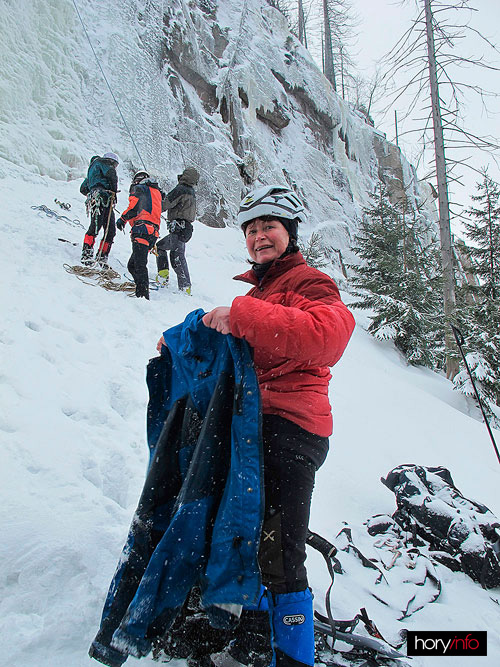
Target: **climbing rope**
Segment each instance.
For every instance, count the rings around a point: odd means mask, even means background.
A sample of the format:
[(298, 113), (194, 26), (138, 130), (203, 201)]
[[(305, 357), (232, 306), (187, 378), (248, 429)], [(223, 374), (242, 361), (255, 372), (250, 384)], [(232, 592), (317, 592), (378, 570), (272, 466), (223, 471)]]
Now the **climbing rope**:
[(99, 68), (106, 83), (115, 104), (122, 119), (124, 125), (130, 137), (130, 138), (144, 169), (147, 169), (141, 155), (136, 145), (132, 135), (123, 115), (114, 94), (108, 81), (105, 74), (95, 50), (93, 46), (84, 23), (76, 4), (76, 0), (72, 0), (77, 14), (81, 23), (86, 36)]
[(55, 212), (44, 205), (30, 207), (34, 210), (38, 210), (44, 213), (49, 217), (54, 218), (58, 221), (62, 221), (68, 224), (80, 227), (83, 229), (85, 229), (84, 225), (77, 218), (71, 219), (64, 215), (60, 215)]
[[(121, 278), (120, 274), (109, 267), (104, 269), (97, 268), (96, 265), (90, 267), (77, 265), (73, 266), (66, 264), (62, 264), (66, 271), (74, 275), (82, 282), (89, 285), (102, 287), (107, 290), (112, 291), (135, 292), (135, 283), (127, 281), (118, 283), (114, 281)], [(90, 279), (96, 279), (96, 282), (90, 282)]]

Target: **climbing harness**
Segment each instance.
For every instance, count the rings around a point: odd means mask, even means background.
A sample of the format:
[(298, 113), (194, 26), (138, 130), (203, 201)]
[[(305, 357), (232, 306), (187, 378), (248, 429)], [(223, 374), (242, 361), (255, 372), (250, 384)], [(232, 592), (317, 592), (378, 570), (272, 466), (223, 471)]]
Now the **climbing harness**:
[(46, 214), (47, 217), (54, 218), (58, 221), (62, 221), (68, 224), (79, 227), (85, 229), (84, 225), (77, 218), (71, 219), (64, 215), (59, 215), (54, 211), (50, 209), (44, 205), (38, 206), (31, 206), (31, 209), (40, 211)]
[(110, 207), (110, 209), (113, 207), (115, 194), (113, 191), (100, 189), (94, 189), (87, 195), (85, 203), (87, 215), (92, 218), (92, 216), (98, 216), (103, 208)]
[[(87, 198), (87, 202), (91, 197), (91, 202), (90, 206), (95, 205), (97, 206), (96, 213), (100, 212), (100, 206), (105, 206), (109, 207), (106, 226), (103, 237), (103, 241), (106, 241), (110, 223), (111, 214), (114, 207), (116, 195), (111, 191), (105, 191), (99, 190), (96, 195), (94, 191), (89, 194)], [(102, 255), (102, 249), (104, 246), (102, 242), (96, 255), (96, 262), (99, 262)], [(104, 199), (104, 192), (108, 193), (108, 197), (105, 203)]]

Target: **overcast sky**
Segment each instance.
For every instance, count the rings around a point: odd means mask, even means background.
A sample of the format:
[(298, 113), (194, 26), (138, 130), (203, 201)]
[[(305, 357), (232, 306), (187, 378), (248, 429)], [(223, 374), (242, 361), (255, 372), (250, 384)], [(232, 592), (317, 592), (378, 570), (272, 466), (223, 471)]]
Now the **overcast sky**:
[[(358, 16), (359, 24), (356, 30), (359, 34), (356, 48), (357, 54), (356, 59), (367, 78), (374, 71), (375, 65), (390, 49), (409, 27), (412, 19), (417, 16), (417, 0), (407, 0), (403, 3), (398, 0), (350, 0)], [(479, 134), (500, 135), (500, 98), (489, 100), (489, 108), (497, 115), (492, 115), (488, 118), (477, 98), (471, 97), (464, 106), (464, 124)], [(480, 31), (495, 43), (500, 44), (500, 0), (471, 0), (470, 4), (478, 10), (472, 14), (471, 25)], [(460, 73), (461, 76), (467, 76), (472, 83), (480, 82), (483, 87), (500, 95), (500, 72), (482, 71), (476, 67)], [(483, 54), (492, 62), (496, 59), (496, 65), (500, 67), (500, 55), (488, 50), (481, 40), (470, 35), (461, 43), (460, 48), (465, 53), (477, 56)], [(468, 197), (474, 190), (474, 185), (480, 177), (472, 172), (467, 174), (464, 170), (464, 188), (455, 186), (451, 194), (456, 200), (468, 205), (470, 201)], [(389, 140), (395, 139), (393, 107), (384, 118), (375, 112), (376, 125), (386, 133)], [(500, 182), (500, 170), (489, 155), (476, 153), (472, 158), (473, 163), (478, 167), (489, 165), (490, 175)], [(417, 136), (401, 137), (400, 145), (407, 156), (414, 162), (418, 154), (419, 146), (415, 144)], [(405, 102), (401, 99), (396, 105), (399, 117), (404, 116)], [(400, 135), (409, 126), (401, 120), (399, 126)], [(418, 6), (422, 7), (423, 1), (419, 0)], [(378, 109), (383, 106), (379, 102)]]

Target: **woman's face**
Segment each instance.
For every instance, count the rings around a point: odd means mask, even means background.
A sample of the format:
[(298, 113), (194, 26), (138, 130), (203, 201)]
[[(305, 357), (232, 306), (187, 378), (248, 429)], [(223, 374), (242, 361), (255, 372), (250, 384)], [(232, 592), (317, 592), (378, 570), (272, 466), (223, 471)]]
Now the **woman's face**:
[(247, 249), (252, 260), (259, 264), (263, 264), (275, 260), (283, 254), (288, 246), (289, 240), (289, 236), (288, 232), (282, 223), (274, 219), (270, 219), (264, 220), (260, 218), (255, 218), (247, 226), (245, 231)]

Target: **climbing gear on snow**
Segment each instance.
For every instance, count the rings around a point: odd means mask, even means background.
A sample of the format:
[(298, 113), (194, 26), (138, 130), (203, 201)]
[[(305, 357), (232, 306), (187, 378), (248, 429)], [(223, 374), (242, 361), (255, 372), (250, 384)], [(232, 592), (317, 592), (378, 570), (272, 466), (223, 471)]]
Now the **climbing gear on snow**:
[(56, 198), (55, 197), (54, 202), (57, 204), (62, 208), (66, 210), (70, 210), (71, 208), (71, 204), (60, 201)]
[(71, 225), (80, 227), (85, 229), (84, 225), (76, 218), (72, 220), (66, 216), (62, 215), (59, 215), (54, 211), (50, 209), (44, 205), (38, 206), (31, 206), (31, 209), (40, 211), (46, 214), (47, 217), (54, 218), (58, 221), (62, 221), (66, 223)]
[(256, 218), (266, 216), (272, 216), (289, 220), (293, 220), (297, 219), (301, 222), (306, 222), (306, 215), (304, 206), (294, 193), (287, 186), (277, 185), (270, 185), (257, 188), (249, 192), (241, 202), (237, 220), (239, 225), (244, 229), (249, 221)]
[[(96, 285), (110, 291), (116, 291), (133, 292), (135, 297), (135, 283), (126, 281), (118, 283), (114, 280), (121, 278), (120, 274), (109, 267), (100, 269), (99, 265), (93, 264), (90, 266), (71, 266), (67, 264), (62, 264), (67, 272), (76, 275), (77, 278), (86, 284), (91, 285)], [(97, 282), (90, 282), (90, 279), (95, 279)]]

